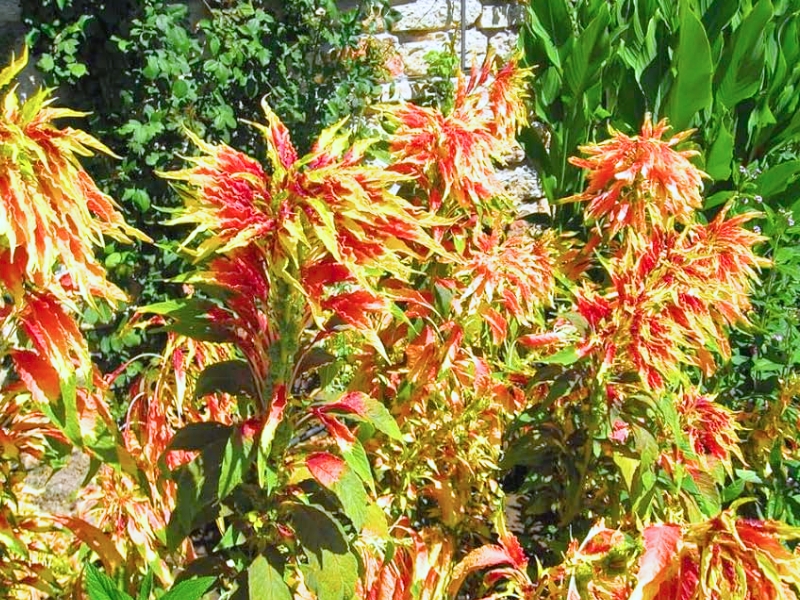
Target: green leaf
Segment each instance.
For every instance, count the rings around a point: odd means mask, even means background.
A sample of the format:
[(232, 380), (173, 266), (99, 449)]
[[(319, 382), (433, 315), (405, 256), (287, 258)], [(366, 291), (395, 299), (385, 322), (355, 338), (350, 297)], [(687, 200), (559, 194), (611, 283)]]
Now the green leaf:
[(530, 9), (533, 14), (538, 17), (539, 21), (549, 34), (556, 46), (561, 46), (567, 42), (573, 35), (573, 27), (568, 0), (531, 0), (530, 5)]
[(292, 521), (296, 535), (308, 560), (308, 564), (302, 567), (306, 583), (310, 590), (316, 594), (319, 600), (350, 600), (354, 595), (359, 570), (357, 558), (350, 552), (342, 526), (333, 516), (317, 505), (297, 505), (292, 506)]
[[(529, 10), (527, 26), (522, 30), (522, 43), (526, 50), (525, 56), (527, 64), (533, 66), (537, 63), (544, 63), (545, 58), (554, 68), (557, 72), (561, 72), (561, 66), (560, 55), (551, 35), (552, 30), (548, 30), (540, 20), (535, 10), (531, 6)], [(544, 52), (543, 56), (537, 47), (537, 41)], [(537, 65), (538, 66), (545, 67), (545, 64)]]
[(189, 424), (180, 429), (173, 437), (168, 446), (169, 450), (199, 451), (212, 444), (220, 443), (229, 438), (232, 432), (232, 427), (227, 425), (215, 422), (199, 422)]
[(173, 322), (164, 327), (165, 330), (172, 331), (192, 338), (199, 341), (217, 342), (218, 343), (230, 341), (230, 334), (209, 318), (208, 314), (216, 305), (210, 301), (197, 298), (186, 298), (178, 300), (173, 300), (152, 304), (140, 308), (138, 312), (155, 314), (169, 317)]
[(765, 60), (765, 46), (763, 37), (766, 26), (773, 13), (773, 7), (770, 0), (760, 0), (742, 22), (734, 34), (724, 53), (718, 69), (722, 77), (718, 84), (717, 97), (726, 107), (732, 108), (741, 101), (752, 97), (758, 90), (764, 74)]
[(149, 600), (151, 594), (153, 589), (154, 577), (154, 573), (152, 570), (148, 570), (147, 575), (146, 573), (145, 578), (140, 587), (137, 596), (137, 600)]
[(216, 579), (214, 576), (206, 576), (182, 581), (169, 590), (160, 600), (199, 600), (209, 589)]
[(761, 173), (754, 181), (756, 193), (760, 195), (765, 199), (769, 199), (785, 191), (797, 178), (800, 173), (800, 160), (792, 160), (774, 166)]
[(3, 550), (24, 558), (28, 558), (28, 549), (25, 543), (17, 537), (11, 527), (0, 528), (0, 544), (5, 547)]
[(574, 347), (567, 347), (549, 356), (537, 360), (538, 363), (550, 364), (569, 365), (575, 363), (581, 358), (576, 348)]
[(369, 397), (365, 398), (366, 408), (365, 418), (377, 429), (396, 441), (402, 441), (402, 434), (394, 418), (385, 406), (379, 401)]
[(245, 394), (252, 398), (257, 398), (256, 387), (249, 364), (241, 360), (229, 360), (210, 365), (203, 370), (198, 378), (195, 389), (195, 398), (201, 398), (209, 394), (220, 392), (235, 395)]
[(709, 151), (705, 166), (705, 170), (715, 181), (725, 181), (731, 176), (734, 144), (734, 137), (724, 122), (720, 122), (716, 137)]
[(189, 86), (186, 80), (182, 79), (177, 79), (173, 82), (172, 89), (172, 93), (175, 98), (180, 99), (186, 97), (189, 92)]
[(264, 556), (258, 556), (251, 564), (248, 570), (247, 580), (248, 582), (248, 594), (249, 600), (260, 600), (264, 599), (277, 600), (292, 600), (291, 592), (281, 575), (267, 560)]
[(565, 62), (564, 73), (565, 80), (575, 99), (580, 98), (583, 93), (599, 75), (601, 66), (596, 59), (603, 54), (600, 50), (604, 40), (605, 29), (609, 21), (609, 13), (607, 5), (603, 3), (597, 15), (576, 40), (571, 53)]
[(640, 460), (624, 456), (616, 452), (612, 458), (619, 468), (628, 489), (631, 490), (634, 475), (639, 466)]
[(674, 128), (679, 131), (687, 128), (698, 111), (708, 107), (712, 101), (712, 86), (714, 69), (709, 42), (702, 24), (689, 5), (688, 0), (680, 0), (680, 29), (678, 45), (673, 56), (672, 68), (676, 76), (666, 100), (665, 112)]
[(370, 465), (365, 451), (363, 446), (359, 440), (356, 438), (350, 447), (342, 451), (342, 455), (347, 465), (351, 467), (363, 482), (366, 483), (374, 492), (374, 481)]
[(362, 392), (347, 392), (336, 401), (325, 406), (326, 411), (342, 411), (348, 414), (354, 414), (370, 423), (377, 429), (396, 440), (402, 441), (402, 435), (394, 418), (388, 410), (381, 402), (374, 399)]
[(719, 192), (718, 192), (705, 199), (703, 206), (705, 211), (707, 210), (723, 204), (733, 197), (735, 194), (735, 192), (730, 190), (724, 190)]
[(52, 71), (55, 67), (55, 63), (53, 58), (51, 54), (45, 53), (40, 58), (37, 64), (38, 68), (43, 72), (48, 72)]
[(86, 564), (85, 581), (86, 591), (90, 600), (133, 600), (128, 594), (118, 589), (114, 581), (91, 564)]
[(81, 63), (71, 63), (68, 68), (71, 74), (77, 78), (79, 78), (87, 74), (88, 71), (85, 65)]
[(337, 496), (344, 512), (356, 528), (360, 530), (364, 523), (366, 507), (369, 501), (360, 478), (348, 464), (340, 458), (327, 452), (318, 452), (310, 455), (306, 460), (306, 464), (313, 477), (322, 485), (333, 492)]
[(236, 429), (227, 441), (220, 470), (217, 492), (218, 498), (222, 500), (231, 494), (236, 487), (243, 481), (252, 462), (251, 457), (252, 441), (244, 439), (240, 431)]
[(739, 2), (732, 2), (729, 0), (714, 0), (703, 15), (702, 22), (710, 41), (713, 43), (717, 38), (722, 29), (726, 27), (741, 6)]

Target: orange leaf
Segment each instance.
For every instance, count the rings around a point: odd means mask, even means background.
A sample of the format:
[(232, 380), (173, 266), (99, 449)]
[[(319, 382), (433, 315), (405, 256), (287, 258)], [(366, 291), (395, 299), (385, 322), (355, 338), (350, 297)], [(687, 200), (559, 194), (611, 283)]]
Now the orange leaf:
[(110, 538), (98, 528), (81, 519), (67, 516), (56, 516), (55, 520), (70, 529), (78, 538), (89, 546), (98, 556), (101, 560), (107, 572), (112, 573), (123, 562), (123, 558)]
[(506, 564), (517, 565), (518, 561), (516, 556), (511, 556), (505, 547), (498, 545), (485, 545), (472, 551), (463, 558), (453, 570), (452, 577), (448, 590), (449, 596), (455, 596), (464, 581), (469, 574), (479, 569)]

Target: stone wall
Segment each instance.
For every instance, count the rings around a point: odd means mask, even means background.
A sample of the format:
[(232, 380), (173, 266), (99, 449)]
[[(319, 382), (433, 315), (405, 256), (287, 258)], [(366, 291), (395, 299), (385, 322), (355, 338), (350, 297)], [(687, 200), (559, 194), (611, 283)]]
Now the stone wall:
[[(391, 0), (391, 5), (401, 15), (390, 31), (379, 34), (380, 38), (387, 40), (396, 48), (404, 64), (404, 74), (387, 87), (385, 97), (409, 99), (417, 95), (418, 87), (425, 84), (427, 66), (425, 55), (432, 51), (446, 51), (452, 48), (460, 57), (462, 49), (462, 1), (464, 10), (464, 37), (465, 63), (462, 68), (467, 71), (474, 61), (482, 62), (490, 46), (502, 58), (508, 57), (516, 48), (519, 29), (525, 17), (525, 5), (518, 0)], [(500, 171), (499, 176), (506, 184), (509, 193), (517, 202), (520, 216), (549, 211), (536, 171), (521, 153)]]
[(518, 28), (524, 17), (524, 8), (518, 1), (503, 0), (392, 0), (392, 6), (402, 16), (387, 36), (397, 45), (406, 66), (408, 77), (423, 77), (426, 71), (424, 55), (433, 50), (447, 50), (453, 42), (457, 54), (461, 52), (461, 31), (462, 1), (465, 9), (465, 32), (466, 68), (470, 66), (473, 59), (481, 60), (490, 46), (501, 56), (508, 56), (516, 46)]

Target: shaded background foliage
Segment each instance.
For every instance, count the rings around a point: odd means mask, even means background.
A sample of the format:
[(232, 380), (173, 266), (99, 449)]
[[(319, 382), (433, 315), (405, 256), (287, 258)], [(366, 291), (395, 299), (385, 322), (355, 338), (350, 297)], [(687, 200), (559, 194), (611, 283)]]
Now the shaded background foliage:
[[(364, 0), (343, 11), (332, 0), (236, 1), (219, 0), (202, 3), (200, 14), (185, 3), (145, 0), (102, 2), (95, 0), (23, 0), (21, 4), (30, 42), (47, 85), (58, 87), (62, 102), (91, 113), (85, 125), (123, 159), (96, 158), (87, 166), (102, 189), (121, 201), (127, 220), (154, 238), (159, 246), (141, 245), (127, 249), (109, 243), (101, 254), (112, 278), (132, 295), (131, 307), (165, 297), (170, 286), (165, 282), (186, 267), (173, 250), (174, 235), (161, 226), (178, 199), (154, 172), (176, 168), (181, 156), (194, 152), (183, 131), (189, 130), (207, 139), (225, 142), (258, 157), (264, 152), (258, 133), (244, 121), (260, 119), (260, 102), (264, 96), (304, 150), (321, 129), (347, 115), (355, 128), (368, 103), (378, 96), (386, 62), (380, 45), (359, 46), (366, 25), (391, 22), (387, 0)], [(133, 355), (163, 345), (162, 339), (144, 340), (136, 329), (127, 326), (131, 311), (117, 318), (89, 310), (85, 316), (89, 324), (98, 324), (90, 340), (105, 368), (114, 368)], [(127, 376), (132, 376), (139, 367), (132, 365)]]

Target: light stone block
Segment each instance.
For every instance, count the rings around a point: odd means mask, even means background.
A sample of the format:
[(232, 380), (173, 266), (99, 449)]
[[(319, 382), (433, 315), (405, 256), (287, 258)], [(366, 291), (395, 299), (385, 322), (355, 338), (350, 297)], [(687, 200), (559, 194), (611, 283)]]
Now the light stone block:
[(483, 6), (482, 13), (476, 25), (481, 29), (507, 29), (511, 27), (520, 27), (524, 21), (525, 17), (524, 6), (517, 4), (506, 4), (504, 5), (489, 5)]
[(406, 42), (398, 46), (398, 50), (404, 65), (404, 73), (410, 77), (415, 77), (424, 76), (427, 72), (427, 64), (424, 58), (426, 54), (432, 51), (446, 51), (449, 47), (451, 38), (449, 34), (442, 32), (431, 33), (416, 41)]
[(489, 46), (494, 49), (497, 56), (503, 58), (507, 58), (514, 53), (517, 48), (519, 36), (514, 32), (502, 31), (495, 34), (489, 39)]
[[(396, 32), (429, 31), (437, 31), (459, 27), (461, 22), (461, 0), (417, 0), (416, 2), (398, 5), (394, 7), (400, 15), (399, 21), (391, 29)], [(473, 26), (481, 15), (482, 6), (479, 0), (466, 0), (466, 23), (467, 27)]]

